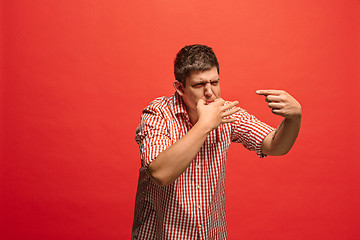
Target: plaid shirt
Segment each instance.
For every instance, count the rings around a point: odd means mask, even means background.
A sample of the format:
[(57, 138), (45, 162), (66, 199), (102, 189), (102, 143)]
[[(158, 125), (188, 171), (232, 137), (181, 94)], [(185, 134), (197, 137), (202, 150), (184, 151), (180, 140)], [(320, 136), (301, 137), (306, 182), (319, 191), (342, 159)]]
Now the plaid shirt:
[(161, 97), (154, 100), (149, 106), (144, 109), (135, 138), (140, 148), (141, 162), (135, 208), (132, 239), (223, 239), (227, 239), (225, 204), (225, 168), (227, 155), (230, 143), (235, 142), (242, 143), (247, 149), (255, 151), (260, 157), (264, 157), (261, 151), (261, 145), (264, 138), (274, 129), (243, 110), (231, 116), (237, 119), (234, 123), (221, 124), (217, 129), (210, 132), (199, 152), (182, 175), (171, 184), (167, 186), (158, 186), (152, 182), (146, 172), (149, 165), (158, 155), (162, 151), (176, 142), (192, 128), (183, 99), (176, 93), (171, 97)]

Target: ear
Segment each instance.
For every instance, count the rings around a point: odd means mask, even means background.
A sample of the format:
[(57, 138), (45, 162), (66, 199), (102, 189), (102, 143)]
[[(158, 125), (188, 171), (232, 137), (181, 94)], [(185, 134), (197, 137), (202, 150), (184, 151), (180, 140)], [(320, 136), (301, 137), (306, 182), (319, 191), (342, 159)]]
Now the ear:
[(183, 96), (184, 94), (184, 88), (182, 84), (180, 82), (176, 81), (173, 83), (173, 85), (174, 87), (176, 91), (177, 91), (180, 96)]

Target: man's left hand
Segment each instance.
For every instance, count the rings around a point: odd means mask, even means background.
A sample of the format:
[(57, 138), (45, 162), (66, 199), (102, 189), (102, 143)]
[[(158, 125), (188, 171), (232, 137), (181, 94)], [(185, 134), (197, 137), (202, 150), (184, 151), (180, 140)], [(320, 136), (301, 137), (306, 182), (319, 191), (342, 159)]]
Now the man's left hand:
[(268, 106), (272, 109), (272, 111), (274, 114), (282, 116), (286, 118), (300, 118), (302, 114), (302, 109), (300, 103), (288, 93), (282, 90), (258, 90), (255, 92), (259, 95), (264, 95), (265, 97), (265, 101), (268, 102)]

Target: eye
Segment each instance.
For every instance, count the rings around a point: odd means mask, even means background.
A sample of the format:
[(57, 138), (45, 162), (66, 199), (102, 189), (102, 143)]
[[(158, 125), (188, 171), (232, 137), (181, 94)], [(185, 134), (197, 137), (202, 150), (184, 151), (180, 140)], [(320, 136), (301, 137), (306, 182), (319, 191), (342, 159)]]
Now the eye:
[(210, 83), (214, 86), (218, 85), (219, 81), (213, 81)]
[(204, 87), (204, 83), (200, 83), (193, 85), (193, 87), (198, 88), (202, 87), (203, 85)]

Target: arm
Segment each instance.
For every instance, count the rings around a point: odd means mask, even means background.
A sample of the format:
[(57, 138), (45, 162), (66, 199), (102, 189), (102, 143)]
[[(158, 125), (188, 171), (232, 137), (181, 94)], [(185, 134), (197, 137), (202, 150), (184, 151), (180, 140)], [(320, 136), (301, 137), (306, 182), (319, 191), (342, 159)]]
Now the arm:
[(302, 111), (301, 106), (298, 101), (290, 95), (284, 91), (280, 90), (258, 90), (257, 94), (266, 96), (265, 100), (268, 102), (268, 106), (271, 108), (273, 113), (284, 117), (284, 119), (277, 129), (277, 130), (271, 133), (263, 140), (262, 147), (262, 152), (267, 155), (282, 155), (286, 154), (290, 150), (294, 143), (298, 135), (300, 128)]
[(200, 100), (197, 105), (197, 110), (199, 117), (199, 119), (189, 132), (177, 142), (160, 153), (152, 163), (151, 162), (148, 168), (148, 173), (151, 179), (157, 184), (163, 186), (169, 185), (174, 181), (185, 171), (197, 154), (202, 146), (206, 138), (211, 131), (219, 126), (220, 124), (233, 122), (236, 120), (227, 117), (240, 110), (239, 108), (230, 109), (238, 104), (238, 102), (234, 102), (225, 106), (224, 105), (225, 100), (217, 99), (213, 103), (206, 105), (206, 101)]

